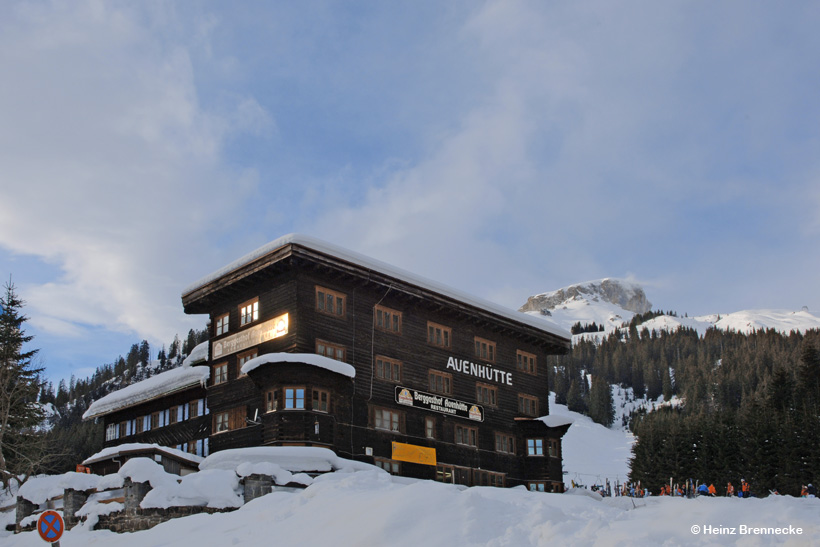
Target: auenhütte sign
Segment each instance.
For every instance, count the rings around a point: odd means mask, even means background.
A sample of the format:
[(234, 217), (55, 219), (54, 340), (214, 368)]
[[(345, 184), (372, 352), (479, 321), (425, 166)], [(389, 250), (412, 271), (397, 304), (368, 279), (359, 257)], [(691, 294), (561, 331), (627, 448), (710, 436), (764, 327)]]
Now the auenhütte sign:
[(449, 357), (446, 368), (462, 374), (474, 376), (474, 377), (505, 384), (511, 386), (513, 385), (512, 378), (512, 373), (495, 368), (488, 364), (477, 364), (464, 359), (457, 359), (453, 357)]
[(396, 402), (403, 405), (432, 411), (463, 418), (480, 422), (484, 422), (484, 409), (479, 405), (465, 402), (445, 397), (438, 395), (400, 386), (395, 386), (395, 398)]

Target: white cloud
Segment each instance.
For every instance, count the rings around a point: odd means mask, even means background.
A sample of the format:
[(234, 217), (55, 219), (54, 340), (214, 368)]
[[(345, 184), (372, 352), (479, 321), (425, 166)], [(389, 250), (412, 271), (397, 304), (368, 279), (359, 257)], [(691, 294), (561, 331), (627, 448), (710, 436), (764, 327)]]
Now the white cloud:
[[(239, 131), (258, 130), (274, 122), (250, 96), (239, 100), (232, 113), (218, 115), (204, 109), (199, 101), (188, 43), (173, 10), (151, 9), (144, 13), (136, 6), (91, 1), (87, 2), (6, 5), (0, 26), (0, 70), (7, 85), (0, 86), (0, 164), (0, 245), (15, 253), (35, 255), (60, 266), (63, 277), (27, 290), (27, 300), (41, 328), (63, 335), (78, 335), (82, 326), (102, 326), (163, 342), (202, 320), (183, 317), (178, 294), (187, 282), (203, 274), (194, 262), (209, 252), (209, 238), (217, 237), (226, 224), (235, 221), (240, 203), (256, 185), (254, 173), (232, 173), (223, 167), (221, 155), (226, 137)], [(197, 26), (190, 40), (201, 45), (207, 35)]]
[[(790, 194), (792, 165), (818, 162), (803, 149), (806, 142), (792, 102), (803, 107), (802, 115), (817, 121), (816, 103), (803, 90), (803, 71), (814, 64), (800, 55), (818, 43), (810, 24), (794, 30), (787, 45), (780, 43), (783, 21), (762, 8), (742, 9), (738, 3), (710, 9), (707, 5), (537, 4), (508, 1), (484, 3), (445, 47), (469, 52), (462, 63), (479, 67), (487, 84), (469, 112), (449, 121), (450, 132), (430, 135), (429, 154), (382, 179), (364, 198), (317, 221), (317, 232), (341, 243), (465, 289), (510, 300), (510, 284), (535, 293), (587, 279), (638, 272), (641, 277), (660, 279), (686, 270), (688, 287), (713, 285), (718, 296), (731, 294), (738, 275), (755, 276), (751, 258), (776, 250), (779, 244), (750, 237), (750, 231), (775, 234), (796, 216), (812, 219), (800, 205), (778, 196)], [(710, 268), (706, 258), (717, 254), (731, 263), (721, 269)], [(757, 278), (751, 283), (760, 290), (772, 280)], [(750, 253), (732, 264), (728, 253)], [(686, 304), (680, 292), (669, 306)], [(802, 152), (787, 151), (790, 138)]]

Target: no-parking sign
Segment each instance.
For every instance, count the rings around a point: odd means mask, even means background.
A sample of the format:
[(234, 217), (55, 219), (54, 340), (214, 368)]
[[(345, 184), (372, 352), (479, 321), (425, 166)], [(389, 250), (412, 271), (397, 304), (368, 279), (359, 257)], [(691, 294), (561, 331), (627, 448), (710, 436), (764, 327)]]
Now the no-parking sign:
[(37, 524), (37, 529), (40, 536), (43, 540), (51, 543), (59, 541), (63, 533), (65, 528), (63, 519), (61, 515), (55, 511), (51, 510), (47, 510), (42, 513), (38, 519)]

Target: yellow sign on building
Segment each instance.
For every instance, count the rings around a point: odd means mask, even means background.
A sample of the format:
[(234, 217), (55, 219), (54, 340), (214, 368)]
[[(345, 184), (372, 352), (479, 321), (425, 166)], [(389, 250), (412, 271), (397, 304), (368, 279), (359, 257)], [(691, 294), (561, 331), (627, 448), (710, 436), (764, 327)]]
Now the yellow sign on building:
[(403, 443), (392, 442), (392, 459), (395, 460), (426, 465), (431, 465), (435, 466), (437, 464), (436, 457), (436, 452), (434, 448), (425, 447)]

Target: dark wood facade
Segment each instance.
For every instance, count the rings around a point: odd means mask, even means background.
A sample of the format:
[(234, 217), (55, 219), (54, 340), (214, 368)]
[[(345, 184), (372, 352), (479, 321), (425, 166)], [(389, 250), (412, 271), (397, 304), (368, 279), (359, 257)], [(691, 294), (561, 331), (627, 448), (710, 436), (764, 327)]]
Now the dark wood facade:
[[(560, 441), (568, 426), (550, 428), (536, 418), (549, 414), (546, 355), (568, 352), (569, 337), (489, 307), (485, 307), (374, 262), (360, 261), (297, 237), (197, 286), (182, 296), (185, 313), (209, 315), (211, 328), (211, 383), (206, 391), (211, 420), (210, 451), (250, 446), (299, 444), (329, 447), (344, 457), (373, 462), (401, 475), (470, 484), (519, 485), (550, 491), (563, 489)], [(242, 375), (241, 360), (273, 353), (322, 354), (352, 365), (355, 378), (307, 363), (265, 364)], [(287, 329), (251, 346), (243, 333), (285, 317)], [(404, 455), (396, 459), (396, 442), (405, 446), (435, 449), (435, 463)], [(463, 404), (465, 411), (458, 415), (437, 410)], [(426, 395), (431, 402), (413, 403)], [(400, 392), (420, 398), (399, 397)]]

